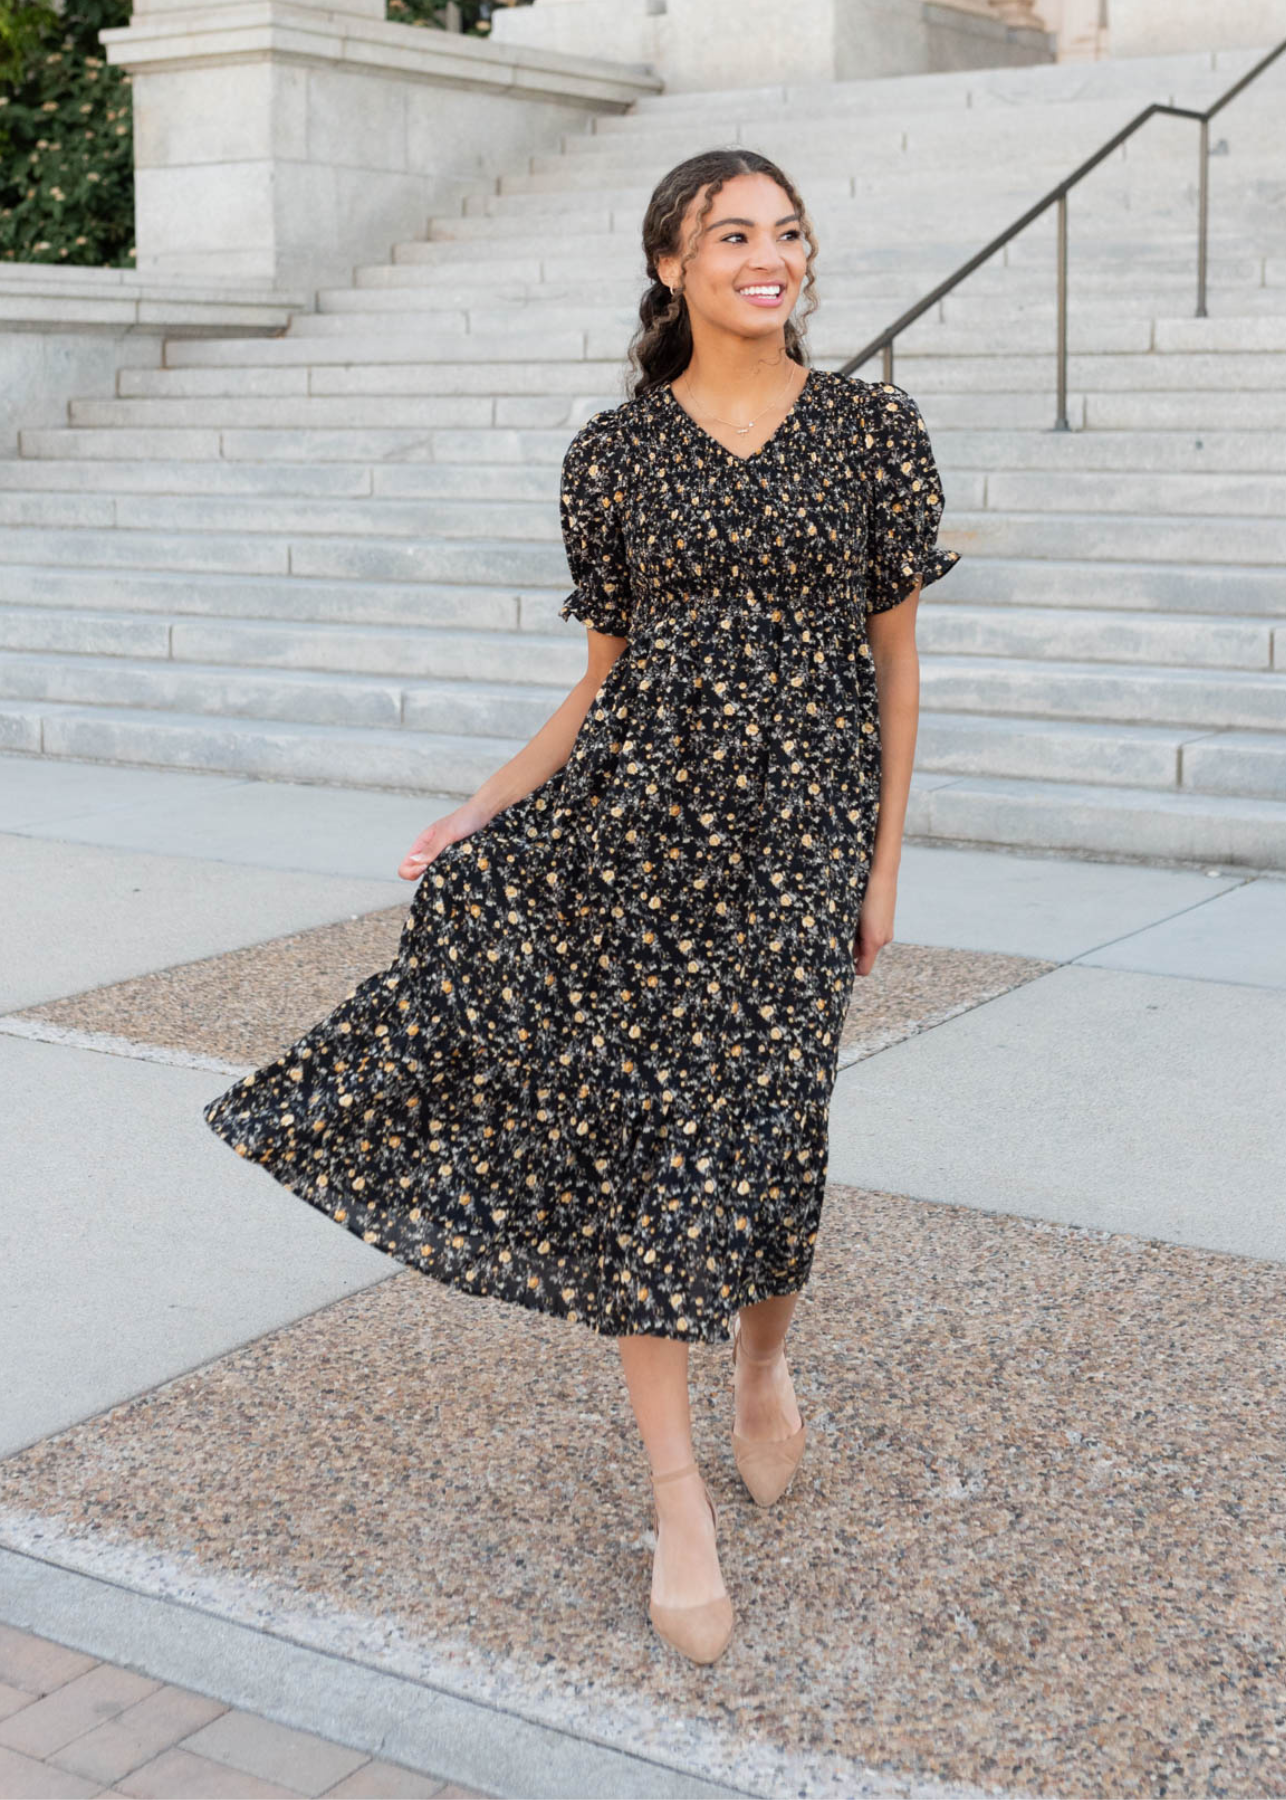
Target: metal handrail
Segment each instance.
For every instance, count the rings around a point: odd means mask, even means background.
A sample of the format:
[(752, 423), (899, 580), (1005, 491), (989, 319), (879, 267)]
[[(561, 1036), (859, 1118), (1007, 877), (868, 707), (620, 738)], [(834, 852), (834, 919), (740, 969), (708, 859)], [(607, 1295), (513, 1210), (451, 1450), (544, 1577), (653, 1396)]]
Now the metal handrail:
[(1067, 196), (1070, 190), (1156, 113), (1195, 119), (1200, 123), (1197, 296), (1196, 317), (1207, 317), (1206, 300), (1207, 274), (1209, 121), (1286, 51), (1286, 39), (1249, 70), (1206, 111), (1153, 102), (1017, 219), (841, 367), (838, 373), (849, 376), (879, 350), (883, 350), (883, 380), (893, 380), (893, 342), (900, 333), (1053, 204), (1057, 203), (1057, 341), (1058, 409), (1054, 429), (1070, 430), (1067, 414), (1067, 269), (1068, 265)]

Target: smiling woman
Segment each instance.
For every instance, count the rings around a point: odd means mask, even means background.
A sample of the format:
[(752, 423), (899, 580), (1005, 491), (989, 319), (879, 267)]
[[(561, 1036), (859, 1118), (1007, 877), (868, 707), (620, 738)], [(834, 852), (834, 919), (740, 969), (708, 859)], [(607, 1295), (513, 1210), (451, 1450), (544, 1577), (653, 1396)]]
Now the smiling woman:
[(408, 1265), (458, 1288), (579, 1322), (616, 1340), (653, 1479), (659, 1525), (650, 1614), (660, 1637), (696, 1661), (714, 1661), (733, 1631), (711, 1506), (694, 1460), (687, 1384), (689, 1344), (734, 1341), (734, 1457), (750, 1496), (765, 1507), (783, 1496), (802, 1458), (806, 1433), (783, 1351), (794, 1307), (810, 1273), (822, 1213), (831, 1095), (852, 987), (890, 938), (916, 724), (915, 596), (958, 559), (935, 545), (943, 498), (924, 423), (909, 393), (807, 367), (796, 305), (811, 300), (814, 243), (800, 196), (774, 164), (739, 149), (693, 158), (660, 183), (643, 223), (649, 286), (642, 299), (633, 397), (585, 422), (563, 458), (560, 517), (574, 586), (561, 611), (587, 625), (587, 672), (538, 734), (466, 803), (421, 833), (400, 872), (419, 883), (395, 960), (275, 1063), (211, 1103), (212, 1127), (331, 1217)]

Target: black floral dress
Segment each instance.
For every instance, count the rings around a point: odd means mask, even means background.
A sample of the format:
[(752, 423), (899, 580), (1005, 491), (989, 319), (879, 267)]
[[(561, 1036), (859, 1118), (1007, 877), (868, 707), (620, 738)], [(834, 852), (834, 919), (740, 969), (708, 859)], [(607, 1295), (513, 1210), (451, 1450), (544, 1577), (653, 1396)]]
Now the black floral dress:
[(628, 641), (594, 697), (566, 764), (538, 788), (435, 857), (416, 889), (396, 957), (279, 1058), (211, 1102), (204, 1116), (220, 1137), (341, 1225), (410, 1267), (458, 1287), (577, 1321), (610, 1336), (644, 1332), (694, 1341), (725, 1340), (738, 1307), (801, 1289), (810, 1273), (826, 1175), (829, 1108), (878, 809), (879, 741), (875, 671), (863, 620), (945, 574), (960, 553), (936, 547), (942, 492), (921, 412), (904, 389), (812, 369), (792, 410), (761, 450), (739, 459), (689, 418), (667, 385), (591, 418), (570, 444), (563, 467), (562, 522), (574, 587), (561, 612)]

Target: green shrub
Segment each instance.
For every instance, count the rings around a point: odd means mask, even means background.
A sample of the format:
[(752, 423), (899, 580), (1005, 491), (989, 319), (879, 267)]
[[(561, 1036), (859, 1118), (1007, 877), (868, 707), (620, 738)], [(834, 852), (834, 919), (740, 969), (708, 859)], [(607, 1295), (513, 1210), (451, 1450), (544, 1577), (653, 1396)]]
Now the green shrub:
[[(386, 15), (390, 21), (444, 27), (447, 21), (445, 0), (386, 0)], [(531, 0), (460, 0), (460, 10), (464, 32), (476, 35), (485, 35), (490, 31), (490, 16), (504, 4), (528, 4)]]
[(107, 64), (97, 31), (129, 23), (129, 0), (68, 0), (61, 14), (43, 0), (0, 0), (0, 260), (120, 267), (132, 266), (134, 257), (134, 198), (131, 100), (128, 74)]

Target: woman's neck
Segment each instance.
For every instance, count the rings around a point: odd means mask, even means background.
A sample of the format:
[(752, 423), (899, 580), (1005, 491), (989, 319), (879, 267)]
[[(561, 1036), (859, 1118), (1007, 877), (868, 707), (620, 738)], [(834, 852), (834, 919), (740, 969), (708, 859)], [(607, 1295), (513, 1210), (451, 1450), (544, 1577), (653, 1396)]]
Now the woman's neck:
[(769, 402), (791, 383), (796, 366), (787, 353), (784, 336), (776, 340), (753, 340), (721, 335), (712, 340), (695, 333), (692, 354), (680, 380), (716, 412), (726, 406), (751, 405), (757, 401)]

